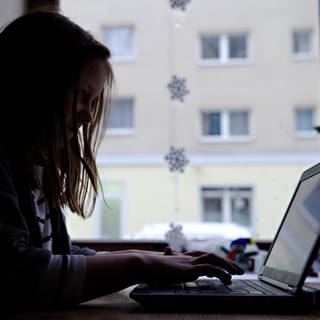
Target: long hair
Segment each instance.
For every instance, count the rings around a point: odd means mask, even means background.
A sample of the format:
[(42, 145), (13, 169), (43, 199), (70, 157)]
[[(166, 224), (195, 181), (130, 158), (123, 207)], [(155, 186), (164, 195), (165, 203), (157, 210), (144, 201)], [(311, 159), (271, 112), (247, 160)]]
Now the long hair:
[[(108, 104), (110, 98), (113, 80), (113, 72), (108, 60), (110, 56), (109, 50), (89, 33), (63, 15), (58, 13), (47, 11), (35, 11), (18, 18), (6, 26), (0, 34), (0, 94), (2, 123), (0, 127), (0, 141), (20, 157), (22, 152), (28, 166), (32, 181), (36, 181), (33, 165), (39, 160), (45, 169), (52, 199), (54, 206), (67, 206), (74, 212), (83, 217), (89, 216), (93, 212), (99, 185), (99, 176), (95, 159), (98, 147), (105, 133)], [(105, 87), (94, 107), (94, 112), (92, 122), (84, 125), (78, 130), (77, 123), (77, 102), (79, 95), (79, 81), (82, 68), (93, 59), (103, 59), (108, 74)], [(66, 96), (71, 93), (73, 97), (73, 137), (68, 139), (65, 112)], [(61, 148), (61, 136), (63, 141)]]

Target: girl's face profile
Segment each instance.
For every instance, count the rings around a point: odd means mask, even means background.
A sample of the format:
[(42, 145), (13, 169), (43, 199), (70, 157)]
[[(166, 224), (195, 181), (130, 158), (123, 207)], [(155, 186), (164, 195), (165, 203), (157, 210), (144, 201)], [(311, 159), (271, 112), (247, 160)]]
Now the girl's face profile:
[[(77, 104), (77, 127), (79, 128), (83, 125), (91, 122), (94, 113), (94, 109), (106, 82), (107, 78), (107, 74), (106, 63), (104, 60), (94, 59), (86, 64), (83, 69), (80, 76), (79, 87), (79, 92)], [(66, 114), (65, 113), (69, 137), (71, 138), (73, 134), (73, 122), (72, 99), (73, 96), (71, 92), (66, 100), (66, 104), (65, 108)]]

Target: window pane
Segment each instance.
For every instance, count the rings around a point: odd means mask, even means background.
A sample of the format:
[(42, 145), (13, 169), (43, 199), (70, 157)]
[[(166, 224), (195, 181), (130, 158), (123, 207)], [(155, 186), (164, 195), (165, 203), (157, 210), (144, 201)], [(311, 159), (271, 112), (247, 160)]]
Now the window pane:
[(296, 112), (296, 131), (314, 131), (314, 110), (312, 109), (297, 109)]
[(121, 203), (121, 199), (119, 198), (112, 198), (108, 197), (108, 206), (107, 208), (103, 201), (100, 203), (102, 207), (101, 214), (101, 224), (100, 226), (101, 230), (101, 234), (103, 238), (111, 239), (118, 238), (120, 234), (120, 223)]
[(295, 31), (293, 35), (293, 49), (294, 53), (311, 53), (311, 32), (309, 31)]
[(251, 210), (252, 188), (244, 186), (227, 186), (223, 187), (206, 187), (202, 188), (203, 220), (206, 222), (221, 222), (234, 223), (243, 226), (250, 227), (251, 225), (252, 214)]
[(229, 36), (229, 57), (232, 58), (246, 58), (247, 56), (247, 37), (244, 35), (231, 35), (233, 36)]
[(203, 112), (202, 115), (203, 135), (221, 135), (221, 116), (220, 112)]
[(230, 135), (247, 135), (249, 134), (248, 117), (248, 112), (230, 112)]
[(125, 128), (123, 129), (133, 128), (133, 99), (127, 98), (129, 99), (116, 99), (112, 102), (110, 110), (109, 122), (109, 128), (113, 129), (116, 128)]
[(222, 199), (217, 197), (212, 197), (214, 198), (205, 198), (203, 199), (204, 217), (204, 221), (207, 222), (222, 222)]
[[(255, 192), (241, 190), (241, 198), (250, 199), (250, 231), (259, 239), (271, 239), (279, 221), (279, 215), (301, 171), (318, 158), (320, 136), (312, 127), (319, 124), (319, 48), (318, 43), (319, 19), (316, 7), (317, 1), (272, 1), (272, 10), (266, 10), (264, 5), (251, 5), (259, 1), (220, 1), (217, 11), (217, 1), (174, 1), (185, 4), (186, 10), (173, 9), (169, 1), (139, 1), (61, 0), (61, 10), (101, 40), (103, 27), (107, 31), (104, 40), (112, 51), (112, 63), (116, 81), (113, 93), (119, 98), (134, 98), (131, 110), (123, 111), (114, 104), (106, 138), (97, 156), (102, 176), (126, 184), (125, 213), (120, 220), (124, 236), (133, 236), (141, 231), (147, 223), (190, 221), (197, 222), (205, 216), (203, 207), (218, 208), (207, 220), (221, 220), (216, 199), (222, 199), (222, 222), (247, 220), (232, 210), (232, 199), (237, 196), (231, 187), (254, 186)], [(174, 172), (171, 180), (170, 162), (163, 159), (173, 145), (177, 149), (182, 148), (189, 162), (182, 175)], [(222, 189), (201, 195), (199, 191), (204, 186), (217, 185)], [(131, 55), (130, 63), (115, 63), (116, 54), (125, 61), (127, 55)], [(173, 75), (179, 80), (170, 88), (168, 84)], [(163, 194), (161, 204), (153, 199), (158, 194)], [(173, 91), (179, 96), (181, 100), (171, 99)], [(156, 189), (150, 189), (150, 176)], [(88, 234), (95, 235), (86, 224)], [(313, 111), (296, 111), (314, 108)], [(265, 220), (269, 223), (252, 223)], [(121, 27), (125, 31), (121, 37)]]
[(133, 47), (133, 28), (129, 27), (110, 27), (102, 29), (102, 37), (103, 41), (111, 51), (111, 59), (120, 59), (131, 58), (134, 56)]
[(219, 40), (219, 36), (202, 36), (201, 39), (201, 58), (204, 59), (219, 59), (220, 55)]
[(245, 226), (250, 226), (250, 199), (240, 195), (231, 199), (231, 208), (232, 214), (231, 212), (232, 217), (231, 218), (234, 223)]

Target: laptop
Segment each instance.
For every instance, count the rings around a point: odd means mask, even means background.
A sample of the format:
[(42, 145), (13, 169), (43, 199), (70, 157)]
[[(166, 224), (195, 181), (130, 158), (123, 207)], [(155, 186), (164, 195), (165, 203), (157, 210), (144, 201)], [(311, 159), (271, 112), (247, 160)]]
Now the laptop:
[(253, 279), (249, 279), (246, 275), (234, 277), (231, 285), (223, 285), (218, 278), (201, 277), (190, 283), (178, 283), (167, 285), (151, 285), (142, 283), (134, 287), (130, 292), (130, 297), (145, 307), (160, 311), (171, 309), (187, 311), (215, 311), (238, 312), (243, 311), (247, 312), (254, 311), (270, 312), (275, 311), (293, 312), (310, 310), (317, 307), (317, 298), (320, 292), (304, 284), (319, 249), (320, 243), (320, 162), (302, 173), (296, 188), (262, 266)]

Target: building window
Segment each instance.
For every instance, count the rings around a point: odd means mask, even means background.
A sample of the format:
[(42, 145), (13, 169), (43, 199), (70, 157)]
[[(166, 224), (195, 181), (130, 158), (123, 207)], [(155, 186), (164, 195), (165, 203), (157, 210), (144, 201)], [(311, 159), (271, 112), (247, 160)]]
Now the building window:
[(301, 30), (297, 31), (294, 31), (292, 35), (292, 45), (293, 57), (299, 59), (303, 59), (312, 57), (313, 52), (312, 43), (312, 32), (309, 30)]
[(252, 225), (252, 207), (253, 191), (251, 187), (203, 187), (201, 190), (202, 212), (202, 220), (205, 222), (213, 222), (234, 223), (242, 226), (251, 227)]
[(316, 136), (315, 123), (315, 112), (314, 108), (310, 107), (308, 108), (304, 107), (306, 108), (296, 108), (295, 111), (295, 132), (297, 136), (304, 136), (308, 137), (309, 136), (311, 137)]
[(233, 63), (240, 63), (247, 62), (249, 57), (248, 50), (248, 38), (247, 34), (239, 34), (234, 34), (212, 35), (200, 35), (200, 59), (202, 63), (224, 64)]
[(119, 98), (113, 100), (110, 107), (110, 112), (108, 122), (108, 128), (107, 132), (114, 134), (123, 134), (132, 133), (134, 126), (134, 102), (133, 98)]
[(250, 116), (248, 111), (244, 110), (236, 110), (232, 111), (228, 110), (229, 111), (201, 111), (201, 121), (202, 137), (209, 138), (214, 138), (223, 140), (246, 139), (250, 136)]
[(104, 27), (102, 30), (102, 40), (104, 44), (108, 47), (111, 52), (111, 61), (116, 62), (125, 62), (132, 61), (135, 55), (134, 52), (134, 31), (133, 27), (121, 26), (119, 27)]
[[(123, 233), (123, 217), (125, 209), (126, 197), (125, 198), (126, 191), (123, 183), (113, 183), (103, 184), (104, 194), (104, 200), (102, 197), (98, 197), (96, 209), (98, 211), (96, 214), (97, 234), (99, 234), (99, 237), (105, 239), (116, 239), (122, 237)], [(106, 199), (107, 203), (104, 203)]]
[(247, 58), (247, 39), (246, 35), (232, 35), (228, 37), (228, 44), (229, 58), (232, 59), (243, 59)]

